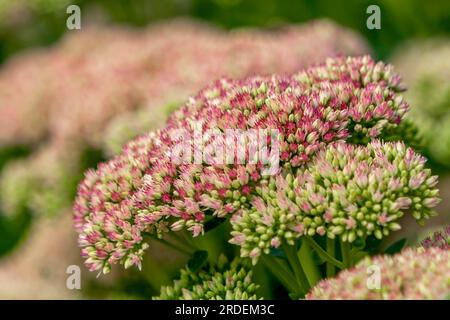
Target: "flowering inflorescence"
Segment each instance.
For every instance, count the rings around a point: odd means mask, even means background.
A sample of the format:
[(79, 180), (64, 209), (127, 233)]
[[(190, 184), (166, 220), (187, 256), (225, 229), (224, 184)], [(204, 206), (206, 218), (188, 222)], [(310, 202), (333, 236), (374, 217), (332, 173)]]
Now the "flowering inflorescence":
[(334, 279), (323, 280), (312, 289), (306, 298), (311, 299), (425, 299), (448, 299), (450, 295), (450, 251), (437, 248), (423, 249), (415, 249), (409, 248), (394, 256), (379, 256), (372, 258), (367, 258), (360, 262), (355, 268), (343, 271)]
[(445, 226), (442, 230), (436, 231), (431, 235), (427, 237), (420, 242), (420, 246), (425, 247), (423, 248), (437, 247), (443, 249), (450, 250), (450, 226)]
[[(361, 54), (370, 52), (364, 40), (349, 30), (340, 27), (329, 21), (317, 21), (299, 26), (287, 26), (276, 31), (242, 30), (235, 32), (223, 32), (211, 26), (188, 20), (176, 20), (168, 22), (154, 24), (145, 29), (137, 30), (115, 26), (86, 28), (79, 32), (67, 34), (61, 41), (50, 48), (29, 51), (6, 62), (0, 70), (0, 145), (39, 145), (62, 154), (78, 150), (78, 156), (59, 156), (52, 161), (57, 167), (78, 177), (85, 170), (84, 151), (103, 148), (108, 156), (120, 152), (123, 143), (139, 135), (163, 126), (169, 112), (167, 106), (183, 101), (214, 79), (224, 76), (240, 79), (255, 74), (285, 73), (290, 74), (310, 65), (339, 54)], [(31, 155), (24, 166), (29, 177), (34, 176), (32, 185), (52, 184), (47, 196), (55, 204), (51, 210), (59, 212), (71, 204), (75, 189), (71, 187), (69, 195), (60, 194), (58, 190), (66, 187), (64, 180), (56, 177), (58, 170), (52, 170), (48, 165), (42, 171), (34, 163), (37, 156)], [(28, 188), (26, 200), (36, 198), (31, 193), (41, 193), (37, 188)], [(26, 203), (26, 207), (33, 207), (33, 213), (46, 214), (32, 203)], [(18, 164), (5, 169), (10, 170), (23, 165)]]
[[(368, 141), (384, 135), (385, 131), (397, 127), (407, 109), (407, 105), (398, 93), (402, 88), (399, 77), (393, 73), (390, 66), (374, 62), (369, 57), (329, 59), (325, 64), (303, 71), (292, 76), (255, 77), (236, 81), (223, 79), (204, 89), (170, 117), (165, 128), (143, 136), (129, 143), (120, 154), (108, 162), (99, 165), (97, 170), (88, 172), (84, 181), (80, 184), (76, 201), (74, 206), (76, 226), (80, 235), (79, 239), (90, 269), (108, 271), (111, 264), (121, 262), (128, 266), (135, 264), (139, 266), (143, 251), (147, 245), (142, 239), (148, 232), (160, 236), (168, 230), (188, 229), (196, 236), (203, 233), (205, 223), (211, 219), (229, 216), (243, 209), (249, 209), (257, 189), (269, 182), (268, 178), (261, 175), (261, 162), (251, 163), (250, 153), (246, 153), (244, 162), (230, 164), (203, 162), (199, 164), (173, 162), (174, 147), (179, 143), (179, 130), (191, 136), (197, 134), (193, 127), (200, 122), (201, 134), (211, 129), (223, 132), (230, 128), (246, 131), (257, 129), (276, 129), (278, 133), (280, 169), (294, 172), (305, 165), (324, 147), (336, 141), (352, 140), (356, 137), (358, 142)], [(428, 171), (420, 172), (424, 164), (411, 154), (414, 170), (409, 174), (417, 176), (417, 184), (422, 185), (422, 178), (429, 175)], [(194, 154), (199, 151), (196, 146), (189, 145), (185, 150), (190, 150)], [(425, 208), (432, 205), (428, 199)], [(223, 148), (223, 141), (217, 145)]]
[(252, 280), (252, 272), (247, 262), (236, 259), (229, 263), (225, 256), (221, 255), (216, 265), (209, 265), (194, 273), (188, 268), (181, 270), (180, 278), (174, 281), (173, 286), (162, 286), (160, 296), (153, 299), (174, 300), (224, 300), (254, 300), (259, 299), (256, 293), (258, 286)]
[(318, 154), (305, 170), (298, 170), (296, 177), (289, 173), (285, 178), (280, 175), (270, 180), (266, 186), (258, 189), (259, 196), (253, 199), (253, 207), (248, 210), (243, 210), (231, 219), (233, 237), (230, 241), (241, 246), (241, 256), (250, 256), (255, 262), (261, 253), (269, 253), (270, 249), (279, 246), (284, 241), (292, 245), (297, 237), (320, 235), (334, 239), (337, 235), (345, 242), (352, 242), (373, 235), (379, 239), (400, 228), (399, 219), (406, 213), (410, 213), (420, 223), (435, 213), (431, 210), (438, 202), (437, 176), (431, 176), (430, 170), (424, 168), (425, 159), (406, 146), (402, 142), (386, 143), (375, 141), (365, 146), (356, 146), (340, 142), (332, 144)]

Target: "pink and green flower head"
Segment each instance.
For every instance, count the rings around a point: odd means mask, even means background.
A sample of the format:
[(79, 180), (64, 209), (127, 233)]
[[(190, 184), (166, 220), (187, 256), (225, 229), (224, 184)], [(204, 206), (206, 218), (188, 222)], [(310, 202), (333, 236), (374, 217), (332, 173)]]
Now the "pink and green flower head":
[(358, 265), (351, 269), (342, 271), (336, 278), (323, 280), (316, 285), (307, 295), (305, 299), (322, 299), (381, 300), (401, 300), (448, 299), (450, 295), (450, 251), (438, 248), (420, 249), (409, 248), (394, 256), (379, 256), (362, 260)]
[[(150, 234), (161, 238), (165, 232), (187, 229), (196, 237), (205, 231), (205, 224), (214, 219), (230, 217), (252, 208), (255, 198), (267, 184), (273, 184), (288, 172), (295, 175), (304, 168), (324, 149), (336, 142), (367, 143), (377, 138), (391, 139), (390, 132), (401, 127), (401, 120), (408, 107), (399, 92), (403, 90), (399, 77), (393, 73), (391, 66), (375, 62), (367, 57), (329, 59), (323, 64), (289, 76), (254, 77), (243, 80), (219, 79), (190, 100), (170, 117), (165, 128), (139, 137), (126, 145), (120, 155), (88, 172), (84, 181), (79, 185), (78, 194), (74, 207), (76, 226), (86, 262), (90, 269), (108, 272), (111, 265), (118, 262), (126, 266), (139, 265), (144, 251), (148, 244), (144, 237)], [(242, 161), (211, 163), (209, 156), (199, 162), (194, 160), (201, 150), (196, 143), (188, 143), (204, 135), (218, 149), (226, 147), (225, 142), (211, 137), (210, 132), (224, 133), (228, 130), (240, 130), (248, 133), (260, 130), (276, 130), (279, 149), (279, 169), (276, 173), (277, 178), (262, 175), (263, 163), (247, 151)], [(350, 241), (359, 228), (350, 218), (357, 219), (362, 214), (366, 221), (366, 212), (343, 217), (334, 217), (330, 229), (320, 228), (324, 219), (313, 207), (313, 222), (310, 217), (296, 227), (334, 235), (342, 228)], [(421, 188), (424, 183), (433, 184), (427, 171), (422, 172), (423, 164), (417, 164), (413, 153), (411, 161), (405, 154), (405, 165), (415, 168), (411, 173), (411, 189)], [(433, 190), (428, 197), (412, 203), (400, 196), (393, 209), (396, 215), (406, 206), (430, 207), (435, 203)], [(179, 151), (180, 141), (188, 142), (182, 164), (173, 160), (174, 154)], [(381, 229), (373, 228), (375, 234), (396, 226), (380, 211), (380, 222), (385, 226)], [(308, 207), (320, 200), (320, 192), (317, 197), (301, 201), (302, 212), (308, 212)], [(425, 213), (415, 213), (420, 220), (430, 214), (425, 209)], [(403, 176), (401, 182), (393, 179), (390, 183), (404, 185)], [(379, 222), (373, 221), (363, 228), (370, 228)], [(344, 194), (337, 186), (333, 193)], [(387, 159), (382, 161), (391, 162), (391, 155), (386, 155)], [(377, 180), (384, 178), (377, 175), (371, 178)], [(396, 168), (395, 162), (392, 166), (395, 176)], [(382, 194), (375, 197), (383, 199)], [(368, 170), (362, 166), (360, 170)]]

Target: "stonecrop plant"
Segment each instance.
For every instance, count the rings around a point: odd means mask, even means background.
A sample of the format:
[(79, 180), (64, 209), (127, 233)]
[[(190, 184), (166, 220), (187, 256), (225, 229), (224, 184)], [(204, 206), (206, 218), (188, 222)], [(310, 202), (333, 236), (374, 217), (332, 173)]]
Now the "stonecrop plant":
[[(248, 29), (225, 32), (209, 25), (189, 20), (177, 20), (161, 22), (140, 30), (116, 26), (83, 28), (83, 32), (69, 33), (59, 42), (50, 48), (29, 51), (6, 62), (0, 70), (0, 151), (9, 148), (24, 148), (27, 152), (23, 158), (8, 160), (12, 163), (0, 171), (0, 209), (8, 216), (17, 215), (17, 207), (27, 207), (36, 217), (59, 213), (71, 206), (77, 182), (67, 184), (67, 180), (79, 180), (85, 170), (103, 159), (119, 153), (126, 142), (146, 132), (163, 126), (171, 110), (214, 79), (227, 76), (237, 79), (245, 78), (253, 74), (292, 73), (328, 57), (344, 54), (362, 54), (370, 52), (368, 45), (360, 36), (327, 20), (320, 20), (300, 25), (287, 26), (276, 31), (267, 31)], [(35, 198), (43, 198), (41, 184), (46, 187), (44, 205), (35, 205)], [(43, 162), (44, 154), (51, 154), (51, 159)], [(25, 186), (25, 190), (10, 186), (15, 185)], [(14, 179), (18, 173), (23, 179)], [(30, 1), (20, 1), (22, 5)], [(322, 45), (309, 45), (314, 42)]]
[[(380, 253), (399, 251), (398, 244), (390, 246), (388, 235), (400, 229), (405, 215), (410, 215), (422, 225), (434, 213), (433, 208), (439, 202), (436, 178), (426, 166), (426, 159), (411, 148), (415, 143), (413, 126), (403, 118), (409, 107), (400, 94), (405, 88), (391, 66), (365, 56), (329, 59), (324, 63), (289, 76), (250, 77), (244, 80), (221, 79), (204, 88), (170, 116), (164, 128), (143, 135), (129, 142), (117, 156), (88, 172), (79, 186), (74, 208), (74, 221), (87, 267), (92, 271), (109, 273), (115, 263), (141, 268), (145, 250), (156, 240), (173, 247), (186, 246), (186, 237), (201, 237), (218, 225), (227, 224), (230, 231), (228, 241), (240, 248), (239, 262), (233, 262), (229, 269), (223, 267), (193, 268), (191, 262), (172, 287), (163, 287), (160, 298), (227, 299), (254, 298), (257, 285), (252, 282), (251, 267), (261, 261), (287, 290), (291, 298), (303, 298), (316, 283), (356, 264), (364, 257)], [(193, 257), (202, 261), (207, 257), (197, 253)], [(245, 266), (245, 272), (237, 266), (242, 262)], [(404, 141), (398, 141), (400, 137), (409, 137)]]

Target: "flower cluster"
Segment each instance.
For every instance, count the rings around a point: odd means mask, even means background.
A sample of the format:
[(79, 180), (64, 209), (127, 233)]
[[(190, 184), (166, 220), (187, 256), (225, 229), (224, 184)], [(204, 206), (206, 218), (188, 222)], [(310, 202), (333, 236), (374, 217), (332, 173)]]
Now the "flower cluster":
[(181, 270), (181, 274), (179, 279), (175, 280), (173, 286), (165, 286), (161, 288), (160, 296), (153, 298), (160, 300), (225, 300), (254, 300), (258, 299), (256, 292), (259, 286), (252, 282), (252, 272), (249, 267), (245, 262), (238, 259), (229, 262), (225, 256), (221, 255), (218, 260), (217, 265), (210, 265), (197, 272), (192, 272), (187, 268)]
[(424, 247), (425, 248), (436, 247), (447, 250), (450, 250), (450, 226), (445, 226), (442, 230), (438, 231), (436, 231), (431, 235), (424, 239), (420, 242), (420, 246)]
[[(306, 298), (311, 299), (397, 299), (448, 299), (450, 295), (450, 251), (437, 248), (422, 249), (407, 249), (394, 256), (380, 256), (372, 258), (367, 258), (360, 262), (355, 268), (343, 271), (334, 279), (323, 280), (313, 288)], [(379, 282), (374, 278), (379, 275)]]
[[(75, 188), (71, 189), (68, 197), (61, 194), (58, 189), (65, 189), (64, 180), (59, 177), (61, 170), (68, 172), (77, 177), (87, 168), (82, 158), (85, 149), (104, 149), (107, 156), (120, 152), (124, 142), (148, 131), (163, 126), (168, 113), (174, 104), (178, 105), (210, 81), (223, 76), (242, 78), (255, 74), (292, 73), (330, 56), (341, 54), (359, 54), (368, 52), (365, 42), (358, 36), (327, 21), (318, 21), (300, 26), (289, 26), (273, 33), (254, 30), (243, 30), (232, 32), (223, 32), (202, 24), (189, 21), (177, 20), (153, 25), (146, 29), (136, 30), (110, 26), (106, 28), (85, 28), (80, 32), (70, 33), (60, 42), (51, 48), (32, 51), (19, 55), (2, 66), (0, 73), (0, 145), (39, 145), (40, 153), (53, 153), (56, 149), (61, 155), (52, 158), (47, 165), (34, 165), (41, 156), (35, 155), (5, 169), (13, 171), (5, 175), (11, 177), (20, 170), (28, 172), (25, 178), (38, 188), (28, 188), (22, 202), (38, 198), (33, 193), (40, 193), (39, 185), (50, 186), (47, 193), (55, 205), (52, 211), (57, 211), (70, 205)], [(30, 203), (25, 203), (40, 214), (47, 212)], [(8, 193), (21, 196), (9, 187)], [(58, 169), (52, 169), (51, 163)], [(6, 208), (15, 208), (7, 204)]]
[(431, 176), (430, 170), (424, 168), (425, 158), (415, 153), (401, 142), (385, 143), (374, 141), (365, 146), (358, 146), (342, 143), (331, 144), (317, 155), (304, 171), (299, 170), (296, 176), (289, 174), (284, 178), (280, 175), (270, 180), (268, 185), (258, 190), (259, 196), (254, 198), (252, 208), (234, 216), (231, 221), (233, 229), (231, 242), (241, 246), (241, 255), (245, 257), (249, 256), (255, 261), (262, 251), (267, 254), (271, 248), (280, 246), (283, 240), (292, 245), (297, 237), (304, 236), (325, 235), (333, 239), (338, 236), (345, 242), (350, 242), (372, 235), (379, 239), (400, 228), (399, 220), (405, 213), (409, 213), (420, 222), (434, 214), (432, 209), (438, 202), (437, 176)]
[[(192, 98), (169, 118), (167, 126), (159, 131), (142, 136), (126, 145), (122, 153), (87, 173), (84, 181), (79, 185), (78, 194), (74, 206), (76, 226), (86, 262), (90, 269), (108, 272), (111, 264), (119, 262), (127, 266), (140, 265), (143, 251), (148, 245), (144, 240), (145, 234), (152, 233), (161, 236), (165, 231), (186, 228), (196, 236), (204, 232), (204, 226), (212, 219), (225, 217), (252, 206), (252, 198), (258, 189), (267, 182), (268, 178), (261, 175), (261, 162), (250, 163), (248, 151), (244, 163), (223, 164), (217, 163), (186, 164), (173, 161), (174, 147), (180, 142), (175, 138), (180, 129), (192, 135), (197, 134), (192, 125), (201, 121), (201, 133), (214, 129), (223, 132), (229, 129), (249, 130), (256, 129), (277, 129), (278, 133), (280, 169), (285, 170), (296, 170), (309, 162), (320, 149), (334, 141), (354, 139), (361, 142), (383, 136), (385, 130), (397, 127), (408, 107), (398, 92), (402, 89), (398, 76), (393, 73), (391, 67), (380, 62), (376, 63), (367, 57), (328, 59), (326, 63), (290, 76), (254, 77), (244, 80), (219, 80)], [(423, 176), (429, 173), (414, 172), (421, 186)], [(417, 170), (423, 169), (416, 158), (412, 155), (412, 160)], [(189, 145), (185, 150), (199, 151), (196, 146)]]
[(393, 59), (394, 64), (404, 77), (405, 81), (408, 85), (409, 89), (406, 97), (411, 105), (411, 111), (408, 116), (412, 122), (416, 124), (420, 133), (423, 137), (425, 150), (428, 156), (435, 161), (443, 165), (448, 167), (450, 160), (450, 85), (449, 77), (450, 69), (450, 63), (448, 57), (450, 54), (450, 42), (446, 39), (434, 39), (429, 41), (415, 42), (411, 43), (404, 48), (400, 49)]

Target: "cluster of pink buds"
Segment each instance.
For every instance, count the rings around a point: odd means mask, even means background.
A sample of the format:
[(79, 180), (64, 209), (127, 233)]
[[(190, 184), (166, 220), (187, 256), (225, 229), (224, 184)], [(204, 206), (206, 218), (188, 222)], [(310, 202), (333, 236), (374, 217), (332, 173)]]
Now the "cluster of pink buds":
[[(205, 224), (213, 219), (230, 216), (241, 210), (250, 208), (258, 189), (268, 182), (269, 177), (262, 174), (264, 163), (247, 149), (242, 160), (237, 162), (235, 152), (227, 153), (234, 161), (215, 161), (206, 155), (202, 145), (206, 140), (218, 150), (226, 148), (225, 141), (212, 136), (231, 130), (250, 132), (254, 130), (275, 130), (278, 136), (267, 143), (266, 150), (278, 144), (279, 168), (274, 174), (280, 175), (288, 169), (294, 173), (314, 158), (318, 151), (336, 141), (365, 141), (384, 136), (390, 129), (398, 127), (408, 107), (399, 93), (402, 89), (399, 77), (393, 73), (391, 67), (380, 62), (376, 63), (366, 57), (328, 59), (325, 64), (302, 71), (292, 76), (253, 77), (245, 80), (218, 80), (191, 99), (170, 117), (165, 128), (143, 136), (129, 143), (120, 155), (88, 172), (84, 181), (80, 184), (74, 208), (76, 225), (83, 252), (91, 269), (109, 271), (110, 265), (119, 262), (127, 266), (140, 264), (143, 251), (147, 245), (143, 236), (150, 234), (161, 236), (167, 231), (189, 230), (196, 236), (203, 233)], [(182, 149), (181, 161), (174, 161), (174, 155), (178, 155), (180, 143), (187, 143)], [(201, 145), (194, 144), (191, 139), (203, 141)], [(422, 179), (422, 172), (411, 172), (418, 175), (418, 180)], [(202, 155), (200, 162), (195, 161), (198, 154)], [(264, 136), (256, 139), (267, 141)], [(417, 160), (412, 154), (412, 162)]]
[(394, 256), (380, 256), (372, 258), (367, 258), (360, 262), (355, 268), (343, 271), (334, 279), (324, 280), (318, 283), (305, 298), (309, 299), (372, 299), (403, 300), (444, 299), (448, 299), (450, 292), (450, 251), (437, 248), (423, 249), (413, 249), (409, 248)]

